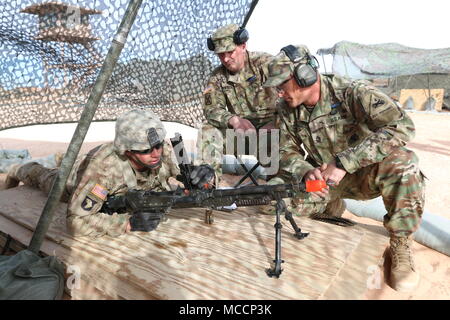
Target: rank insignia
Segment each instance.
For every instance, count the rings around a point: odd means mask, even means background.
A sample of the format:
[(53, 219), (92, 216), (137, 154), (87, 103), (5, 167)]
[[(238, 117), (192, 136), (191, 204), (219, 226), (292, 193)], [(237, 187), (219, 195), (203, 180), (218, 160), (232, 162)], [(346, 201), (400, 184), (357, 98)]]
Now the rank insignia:
[(98, 201), (94, 200), (88, 196), (83, 200), (83, 201), (81, 205), (82, 209), (86, 211), (90, 211), (94, 206), (97, 202)]

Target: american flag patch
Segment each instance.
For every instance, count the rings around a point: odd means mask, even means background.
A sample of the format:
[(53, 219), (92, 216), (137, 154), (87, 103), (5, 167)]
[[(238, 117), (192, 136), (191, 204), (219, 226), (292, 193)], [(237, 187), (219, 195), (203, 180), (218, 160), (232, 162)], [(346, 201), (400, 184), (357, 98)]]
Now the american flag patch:
[(90, 192), (94, 195), (103, 200), (105, 200), (107, 196), (108, 192), (108, 190), (107, 190), (100, 185), (98, 184), (96, 184), (92, 190)]
[(208, 86), (203, 92), (203, 94), (205, 94), (209, 93), (213, 91), (213, 87), (212, 86)]

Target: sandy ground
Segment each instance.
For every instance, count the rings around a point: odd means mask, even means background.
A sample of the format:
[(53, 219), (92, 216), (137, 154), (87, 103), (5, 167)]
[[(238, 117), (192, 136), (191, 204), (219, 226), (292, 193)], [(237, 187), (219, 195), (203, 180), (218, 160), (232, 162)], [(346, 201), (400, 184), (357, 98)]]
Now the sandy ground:
[[(427, 177), (426, 202), (425, 210), (450, 219), (450, 170), (448, 166), (450, 162), (450, 114), (443, 114), (408, 113), (414, 121), (416, 128), (416, 136), (413, 141), (409, 143), (408, 147), (416, 152), (420, 160), (420, 167)], [(412, 293), (400, 293), (393, 290), (384, 280), (387, 263), (379, 266), (379, 274), (374, 275), (380, 277), (381, 286), (368, 290), (365, 299), (443, 299), (450, 300), (450, 257), (414, 242), (415, 261), (421, 277), (420, 286)], [(11, 129), (0, 132), (0, 149), (27, 149), (33, 157), (42, 157), (58, 152), (65, 152), (70, 141), (75, 126), (54, 125), (56, 126), (33, 126), (35, 129), (25, 128)], [(93, 123), (80, 152), (84, 153), (104, 141), (112, 139), (114, 126), (110, 124)], [(357, 217), (347, 211), (343, 216), (362, 223), (383, 226), (379, 222), (364, 218)], [(170, 138), (176, 130), (185, 134), (182, 126), (170, 124), (168, 129)], [(196, 138), (192, 128), (186, 127), (187, 131), (185, 140)], [(2, 188), (5, 174), (0, 174), (0, 188)]]

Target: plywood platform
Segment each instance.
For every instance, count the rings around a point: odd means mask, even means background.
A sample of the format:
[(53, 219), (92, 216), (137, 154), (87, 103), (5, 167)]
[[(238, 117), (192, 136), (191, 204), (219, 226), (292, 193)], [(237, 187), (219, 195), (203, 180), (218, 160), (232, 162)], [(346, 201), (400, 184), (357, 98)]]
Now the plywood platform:
[[(272, 262), (274, 255), (274, 216), (254, 214), (251, 208), (238, 209), (231, 213), (215, 212), (213, 225), (204, 224), (204, 209), (172, 210), (166, 222), (160, 224), (157, 230), (149, 233), (135, 232), (116, 238), (105, 236), (95, 240), (83, 237), (74, 238), (65, 233), (65, 215), (66, 205), (61, 202), (41, 250), (48, 255), (55, 255), (71, 270), (79, 270), (81, 276), (79, 288), (72, 289), (70, 293), (73, 299), (296, 299), (361, 299), (366, 291), (370, 267), (377, 266), (388, 243), (387, 235), (381, 230), (364, 225), (348, 228), (313, 221), (307, 218), (295, 218), (303, 232), (310, 232), (309, 237), (297, 241), (292, 235), (293, 231), (289, 223), (283, 218), (282, 245), (283, 273), (279, 279), (268, 277), (265, 272)], [(47, 197), (40, 191), (22, 186), (17, 188), (0, 191), (0, 231), (27, 246)]]

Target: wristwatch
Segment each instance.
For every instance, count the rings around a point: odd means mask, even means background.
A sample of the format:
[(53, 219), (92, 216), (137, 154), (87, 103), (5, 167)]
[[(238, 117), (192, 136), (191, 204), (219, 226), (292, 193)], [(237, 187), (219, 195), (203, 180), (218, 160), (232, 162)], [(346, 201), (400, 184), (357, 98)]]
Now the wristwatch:
[(342, 163), (337, 155), (335, 158), (335, 163), (336, 167), (345, 171), (346, 171), (346, 170), (342, 164)]

